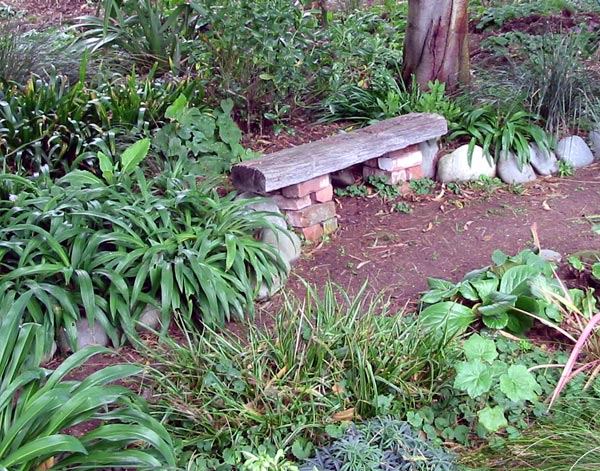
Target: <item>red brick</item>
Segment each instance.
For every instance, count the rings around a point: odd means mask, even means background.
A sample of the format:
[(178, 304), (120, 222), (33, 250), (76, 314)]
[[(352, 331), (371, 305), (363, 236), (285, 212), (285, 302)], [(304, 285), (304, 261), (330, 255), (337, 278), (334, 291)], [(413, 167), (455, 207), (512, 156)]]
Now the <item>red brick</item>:
[(286, 217), (288, 221), (292, 226), (306, 228), (321, 223), (321, 222), (335, 217), (335, 203), (331, 201), (326, 203), (314, 204), (301, 210), (295, 211), (286, 211)]
[[(419, 165), (422, 163), (423, 156), (418, 146), (410, 146), (411, 147), (402, 150), (389, 153), (378, 159), (378, 167), (387, 171), (394, 171), (401, 170)], [(406, 151), (412, 149), (408, 152)]]
[(407, 180), (424, 178), (423, 177), (423, 170), (421, 165), (419, 165), (406, 169), (407, 179)]
[(387, 178), (387, 183), (391, 185), (395, 185), (402, 182), (406, 180), (406, 174), (405, 170), (399, 170), (391, 172), (380, 169), (377, 169), (365, 166), (363, 169), (363, 175), (365, 179), (372, 176), (383, 177)]
[(333, 186), (329, 184), (329, 186), (316, 192), (310, 194), (310, 196), (313, 202), (319, 203), (323, 203), (327, 202), (332, 201), (333, 197)]
[(316, 242), (321, 240), (324, 234), (323, 228), (320, 224), (316, 224), (309, 227), (299, 228), (299, 232), (303, 235), (305, 239), (311, 241)]
[(307, 207), (311, 205), (312, 203), (311, 197), (309, 195), (299, 198), (287, 198), (282, 195), (273, 195), (272, 198), (275, 203), (276, 203), (280, 210), (299, 210)]
[(324, 175), (319, 177), (303, 182), (283, 188), (282, 191), (283, 196), (290, 198), (300, 198), (309, 194), (320, 190), (325, 188), (330, 184), (330, 180), (329, 175)]
[(332, 218), (322, 222), (322, 224), (323, 230), (326, 235), (333, 233), (338, 227), (338, 222), (337, 218)]

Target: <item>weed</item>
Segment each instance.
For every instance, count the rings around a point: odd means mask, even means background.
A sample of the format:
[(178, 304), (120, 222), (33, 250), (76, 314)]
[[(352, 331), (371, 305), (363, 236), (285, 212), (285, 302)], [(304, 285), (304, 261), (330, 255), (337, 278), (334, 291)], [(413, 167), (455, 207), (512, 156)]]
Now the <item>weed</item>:
[(392, 205), (392, 209), (393, 211), (402, 213), (406, 214), (410, 214), (413, 210), (410, 204), (409, 203), (402, 201), (398, 201), (400, 202), (397, 202)]
[(363, 197), (369, 195), (368, 188), (363, 184), (354, 184), (356, 185), (351, 185), (344, 188), (337, 188), (335, 191), (336, 195), (340, 196), (357, 197)]
[(558, 163), (558, 174), (561, 178), (573, 176), (574, 172), (574, 168), (573, 167), (569, 162), (564, 162), (566, 161), (559, 160)]
[(392, 185), (388, 184), (387, 178), (383, 176), (370, 176), (366, 178), (367, 183), (373, 187), (377, 195), (378, 195), (385, 201), (389, 201), (394, 199), (402, 194), (398, 185)]
[(417, 194), (421, 195), (425, 195), (430, 194), (434, 188), (436, 184), (432, 179), (426, 177), (422, 178), (412, 179), (409, 182), (409, 186), (411, 190)]

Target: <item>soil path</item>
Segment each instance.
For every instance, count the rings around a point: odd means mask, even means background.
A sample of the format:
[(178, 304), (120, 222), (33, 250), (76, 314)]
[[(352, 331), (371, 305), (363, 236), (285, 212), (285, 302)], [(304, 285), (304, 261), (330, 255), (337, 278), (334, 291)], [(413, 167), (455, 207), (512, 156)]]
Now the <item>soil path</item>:
[[(440, 186), (427, 197), (412, 196), (413, 213), (407, 214), (391, 211), (391, 206), (377, 196), (337, 199), (340, 229), (325, 242), (305, 249), (305, 253), (293, 272), (300, 277), (320, 287), (329, 279), (354, 293), (368, 279), (369, 290), (386, 292), (400, 305), (415, 303), (420, 292), (427, 289), (426, 277), (437, 277), (458, 282), (468, 271), (490, 265), (493, 251), (499, 249), (510, 255), (532, 246), (531, 226), (536, 223), (542, 247), (557, 251), (563, 255), (563, 260), (573, 252), (598, 248), (600, 237), (592, 231), (592, 224), (600, 222), (600, 163), (577, 171), (574, 176), (565, 178), (547, 177), (521, 187), (522, 193), (517, 195), (506, 186), (481, 190), (465, 188), (459, 196)], [(293, 277), (287, 285), (295, 290), (300, 289), (301, 283)]]

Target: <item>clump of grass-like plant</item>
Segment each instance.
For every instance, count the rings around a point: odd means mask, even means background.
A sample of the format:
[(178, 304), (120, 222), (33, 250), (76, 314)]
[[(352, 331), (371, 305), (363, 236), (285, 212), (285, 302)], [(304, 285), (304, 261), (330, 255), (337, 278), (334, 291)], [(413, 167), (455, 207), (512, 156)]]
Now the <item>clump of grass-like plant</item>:
[(365, 296), (364, 288), (354, 299), (341, 289), (328, 284), (321, 297), (313, 287), (308, 287), (305, 300), (290, 296), (275, 317), (271, 333), (252, 324), (244, 325), (245, 333), (243, 339), (231, 333), (206, 330), (201, 335), (186, 328), (184, 342), (168, 342), (161, 351), (148, 353), (155, 364), (156, 393), (169, 420), (169, 428), (183, 440), (186, 448), (203, 451), (208, 464), (216, 467), (224, 462), (231, 464), (242, 460), (241, 451), (266, 446), (274, 452), (279, 449), (297, 456), (308, 456), (313, 442), (318, 443), (324, 435), (339, 432), (341, 423), (359, 417), (365, 418), (388, 413), (402, 414), (421, 403), (431, 403), (445, 383), (453, 348), (431, 335), (424, 334), (418, 322), (400, 314), (390, 315), (381, 299)]

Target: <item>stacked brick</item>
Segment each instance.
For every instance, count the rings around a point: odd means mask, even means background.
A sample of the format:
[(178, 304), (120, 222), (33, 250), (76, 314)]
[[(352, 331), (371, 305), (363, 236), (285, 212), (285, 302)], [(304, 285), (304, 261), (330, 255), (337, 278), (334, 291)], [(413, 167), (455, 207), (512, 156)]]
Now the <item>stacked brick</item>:
[(396, 185), (404, 182), (405, 183), (412, 179), (423, 178), (422, 165), (422, 161), (423, 157), (419, 145), (413, 145), (400, 150), (391, 152), (377, 158), (366, 161), (363, 168), (363, 175), (365, 178), (373, 176), (385, 177), (388, 184)]
[(334, 232), (337, 228), (337, 222), (335, 206), (333, 199), (333, 188), (328, 174), (307, 181), (289, 186), (281, 189), (271, 195), (281, 211), (285, 213), (288, 223), (304, 236), (308, 240), (315, 241), (319, 240), (325, 235)]

